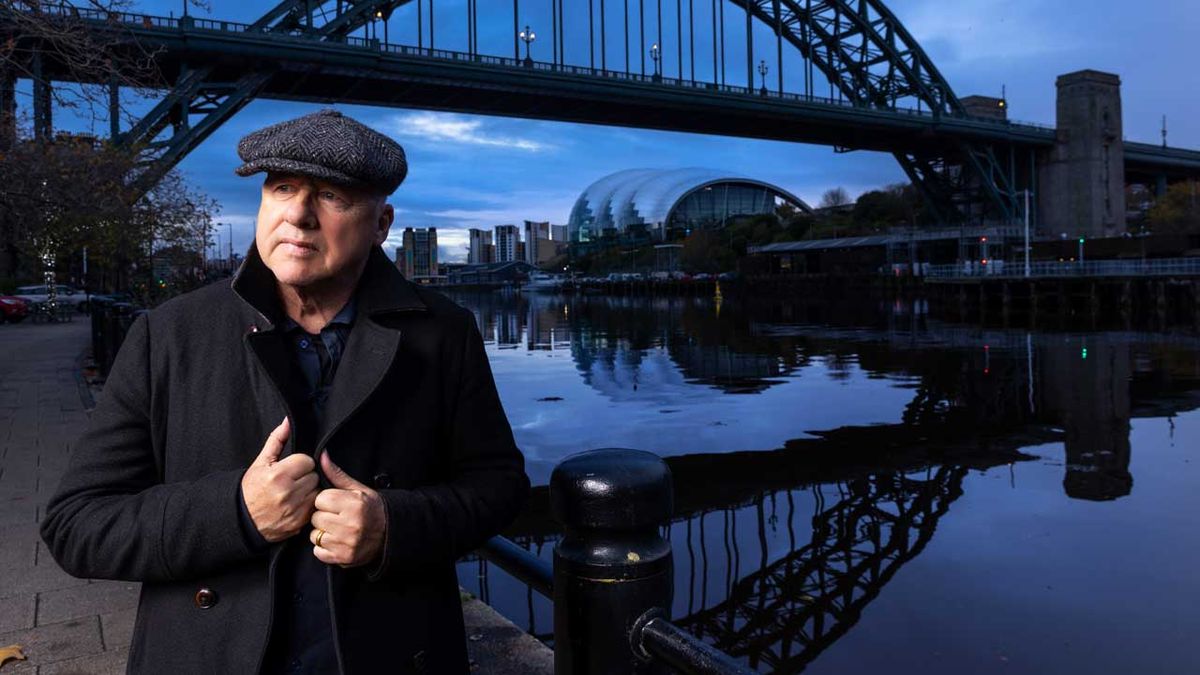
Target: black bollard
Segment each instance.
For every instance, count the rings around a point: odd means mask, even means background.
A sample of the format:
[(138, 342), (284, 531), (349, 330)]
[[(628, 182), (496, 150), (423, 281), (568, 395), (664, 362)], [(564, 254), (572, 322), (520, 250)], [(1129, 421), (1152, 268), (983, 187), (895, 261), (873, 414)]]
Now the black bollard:
[(106, 374), (104, 363), (104, 354), (105, 344), (104, 340), (106, 325), (107, 307), (92, 301), (90, 305), (92, 349), (93, 363), (102, 374)]
[(591, 450), (568, 458), (555, 467), (550, 482), (550, 498), (553, 515), (566, 532), (554, 551), (554, 626), (556, 675), (607, 675), (668, 672), (666, 668), (636, 655), (630, 637), (635, 625), (651, 616), (669, 617), (673, 591), (671, 547), (659, 534), (659, 526), (668, 522), (674, 505), (670, 470), (663, 460), (649, 452), (622, 449)]

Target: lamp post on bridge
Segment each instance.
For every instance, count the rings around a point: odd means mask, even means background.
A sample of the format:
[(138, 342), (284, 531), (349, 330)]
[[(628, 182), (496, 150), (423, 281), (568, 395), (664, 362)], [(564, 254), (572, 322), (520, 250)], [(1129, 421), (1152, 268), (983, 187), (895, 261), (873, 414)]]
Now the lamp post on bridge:
[(769, 68), (764, 60), (761, 59), (757, 69), (762, 79), (762, 82), (760, 90), (760, 95), (765, 96), (767, 95), (767, 90), (765, 86), (765, 78), (768, 72)]
[(530, 54), (530, 45), (536, 38), (536, 34), (531, 30), (529, 25), (527, 24), (524, 29), (519, 34), (519, 39), (525, 43), (526, 50), (526, 54), (523, 65), (527, 67), (533, 67), (533, 61)]
[(653, 81), (657, 82), (661, 80), (661, 77), (659, 69), (659, 63), (661, 58), (659, 45), (655, 42), (650, 49), (650, 53), (654, 66), (654, 72), (652, 77)]

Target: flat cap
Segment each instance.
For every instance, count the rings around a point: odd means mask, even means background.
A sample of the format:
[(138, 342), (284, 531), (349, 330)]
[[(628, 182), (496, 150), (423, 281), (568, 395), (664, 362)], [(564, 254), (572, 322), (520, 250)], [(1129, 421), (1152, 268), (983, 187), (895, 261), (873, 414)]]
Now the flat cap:
[(238, 154), (244, 163), (235, 170), (239, 176), (248, 176), (265, 170), (301, 174), (338, 184), (376, 188), (390, 195), (403, 181), (408, 170), (404, 149), (394, 140), (335, 110), (328, 109), (272, 125), (251, 133), (241, 139), (238, 145)]

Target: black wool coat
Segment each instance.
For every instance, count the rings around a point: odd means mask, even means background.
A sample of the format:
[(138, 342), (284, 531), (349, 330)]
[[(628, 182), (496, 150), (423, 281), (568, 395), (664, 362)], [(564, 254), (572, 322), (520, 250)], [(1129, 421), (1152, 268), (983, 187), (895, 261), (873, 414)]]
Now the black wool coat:
[(258, 670), (267, 645), (277, 584), (274, 572), (281, 544), (257, 554), (239, 528), (239, 484), (272, 429), (288, 414), (294, 425), (285, 453), (329, 451), (332, 460), (359, 481), (377, 488), (385, 501), (388, 524), (381, 564), (351, 569), (327, 568), (336, 650), (344, 673), (467, 672), (464, 631), (454, 562), (513, 520), (529, 491), (524, 465), (500, 402), (473, 315), (438, 294), (405, 281), (380, 248), (374, 248), (357, 291), (357, 316), (334, 380), (321, 429), (292, 414), (300, 405), (294, 378), (301, 378), (285, 342), (274, 277), (253, 249), (233, 282), (216, 283), (163, 304), (135, 322), (119, 353), (102, 394), (42, 522), (41, 534), (58, 563), (74, 576), (142, 581), (143, 586), (129, 659), (130, 673), (252, 673)]

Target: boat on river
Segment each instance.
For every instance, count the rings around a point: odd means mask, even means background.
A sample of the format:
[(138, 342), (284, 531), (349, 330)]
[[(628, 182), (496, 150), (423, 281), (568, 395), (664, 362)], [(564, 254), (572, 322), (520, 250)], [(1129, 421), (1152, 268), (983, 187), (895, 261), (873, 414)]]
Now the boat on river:
[(540, 292), (555, 292), (560, 290), (565, 281), (565, 277), (542, 272), (530, 272), (528, 279), (521, 287), (521, 291)]

